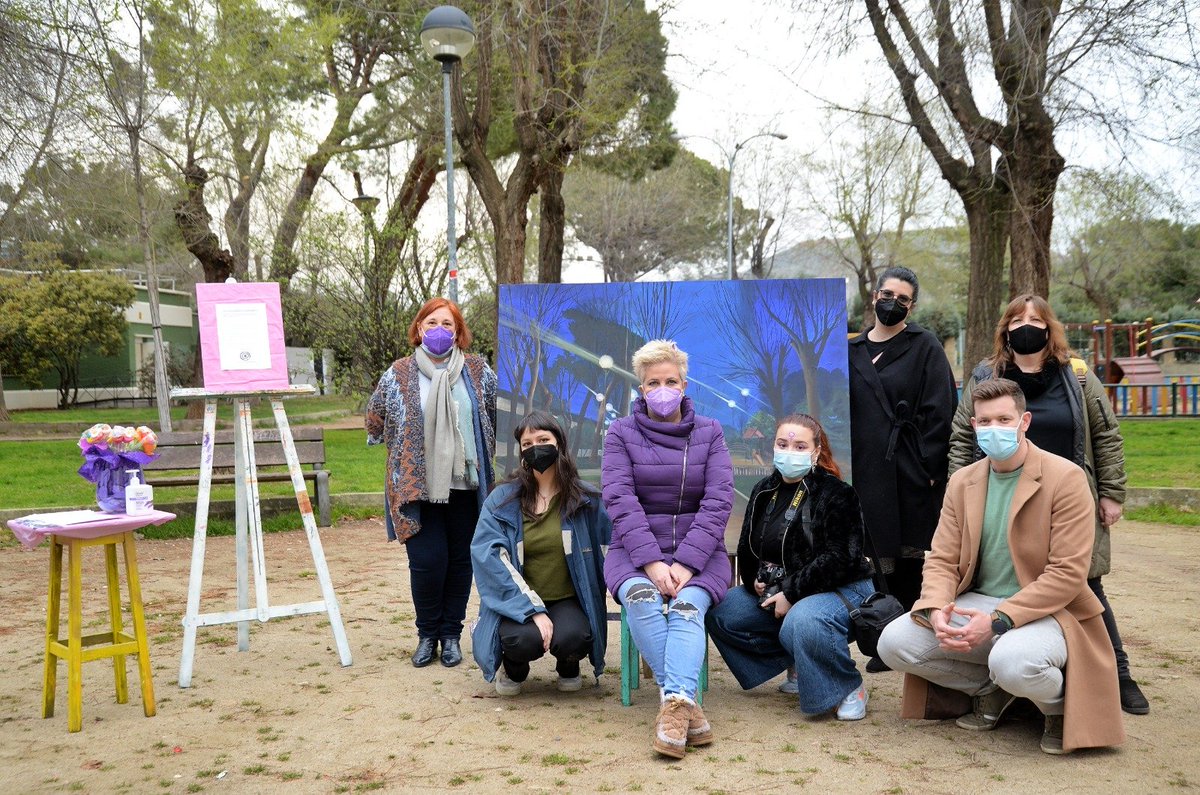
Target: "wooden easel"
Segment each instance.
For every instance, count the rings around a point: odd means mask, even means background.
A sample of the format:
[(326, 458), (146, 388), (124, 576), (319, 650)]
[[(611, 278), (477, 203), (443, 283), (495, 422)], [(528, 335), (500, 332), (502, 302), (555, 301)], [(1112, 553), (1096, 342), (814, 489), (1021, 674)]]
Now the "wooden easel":
[[(238, 622), (238, 650), (249, 650), (249, 623), (253, 618), (265, 624), (269, 619), (323, 612), (327, 613), (342, 666), (352, 665), (352, 659), (338, 605), (282, 400), (286, 396), (315, 394), (315, 388), (309, 385), (295, 385), (279, 389), (236, 391), (211, 391), (201, 388), (172, 389), (171, 398), (205, 400), (199, 484), (187, 605), (183, 621), (184, 637), (178, 685), (186, 689), (191, 683), (197, 627)], [(269, 605), (251, 410), (251, 398), (268, 398), (271, 402), (323, 598), (317, 601), (277, 606)], [(209, 613), (199, 613), (212, 476), (217, 404), (220, 399), (232, 399), (235, 414), (236, 530), (237, 610)], [(249, 607), (248, 576), (251, 565), (254, 571), (255, 607)]]

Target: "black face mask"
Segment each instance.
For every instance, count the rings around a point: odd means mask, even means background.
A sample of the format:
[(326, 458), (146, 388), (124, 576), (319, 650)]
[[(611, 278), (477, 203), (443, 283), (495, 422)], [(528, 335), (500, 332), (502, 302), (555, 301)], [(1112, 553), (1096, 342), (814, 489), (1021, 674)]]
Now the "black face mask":
[(883, 326), (888, 327), (893, 326), (903, 321), (907, 316), (909, 310), (905, 307), (901, 306), (893, 299), (886, 300), (876, 300), (874, 307), (875, 313), (879, 321)]
[(521, 452), (521, 461), (539, 473), (543, 473), (557, 462), (559, 455), (559, 451), (556, 445), (550, 444), (538, 444), (525, 449)]
[(1048, 343), (1049, 329), (1035, 326), (1031, 324), (1024, 324), (1008, 331), (1008, 337), (1009, 345), (1016, 354), (1028, 355), (1037, 353), (1045, 349)]

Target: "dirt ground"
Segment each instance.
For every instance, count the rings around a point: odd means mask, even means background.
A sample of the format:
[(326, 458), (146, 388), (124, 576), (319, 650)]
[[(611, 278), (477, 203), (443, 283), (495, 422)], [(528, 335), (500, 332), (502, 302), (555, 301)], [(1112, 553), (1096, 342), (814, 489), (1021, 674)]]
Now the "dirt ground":
[[(549, 791), (789, 791), (945, 793), (996, 792), (1158, 792), (1200, 787), (1200, 615), (1199, 530), (1124, 522), (1113, 535), (1118, 570), (1105, 579), (1136, 673), (1153, 705), (1150, 716), (1125, 716), (1128, 741), (1118, 749), (1085, 751), (1054, 759), (1039, 752), (1040, 721), (1008, 718), (993, 734), (966, 734), (947, 722), (907, 722), (898, 718), (900, 674), (869, 675), (869, 718), (856, 724), (804, 717), (774, 683), (742, 693), (713, 651), (710, 690), (703, 701), (718, 740), (678, 762), (659, 759), (648, 749), (655, 690), (642, 688), (628, 709), (619, 704), (618, 625), (610, 625), (609, 670), (599, 685), (575, 694), (557, 694), (551, 662), (538, 663), (522, 697), (499, 699), (470, 660), (457, 668), (413, 669), (407, 660), (416, 642), (403, 546), (386, 544), (380, 521), (343, 524), (322, 534), (354, 657), (352, 667), (340, 668), (326, 620), (317, 616), (252, 624), (250, 652), (238, 653), (233, 626), (200, 628), (193, 684), (186, 691), (176, 686), (190, 553), (190, 540), (139, 542), (140, 568), (150, 632), (158, 715), (143, 717), (134, 661), (129, 659), (130, 703), (116, 705), (107, 661), (84, 665), (84, 730), (72, 735), (66, 730), (66, 672), (60, 664), (57, 715), (40, 718), (47, 552), (0, 548), (0, 792), (172, 792)], [(286, 532), (265, 538), (274, 604), (320, 598), (304, 535)], [(233, 608), (233, 539), (209, 539), (202, 611)], [(101, 555), (92, 549), (85, 559), (85, 625), (100, 627), (105, 620)]]

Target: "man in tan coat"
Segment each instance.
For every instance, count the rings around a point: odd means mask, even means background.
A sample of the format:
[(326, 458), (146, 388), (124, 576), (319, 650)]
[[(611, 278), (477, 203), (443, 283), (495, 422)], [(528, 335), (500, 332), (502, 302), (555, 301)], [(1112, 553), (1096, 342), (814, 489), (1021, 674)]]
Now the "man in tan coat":
[(1093, 542), (1095, 506), (1083, 470), (1070, 461), (1040, 450), (1024, 437), (1031, 418), (1019, 385), (1006, 379), (996, 379), (976, 385), (972, 423), (986, 458), (960, 470), (950, 479), (939, 522), (923, 571), (923, 590), (911, 613), (891, 623), (880, 638), (879, 654), (891, 668), (905, 672), (903, 718), (940, 717), (935, 696), (947, 689), (971, 696), (972, 711), (958, 718), (957, 726), (972, 731), (992, 730), (1015, 697), (1029, 698), (1046, 716), (1041, 750), (1058, 755), (1078, 748), (1117, 745), (1124, 740), (1114, 656), (1102, 620), (1102, 606), (1086, 583)]

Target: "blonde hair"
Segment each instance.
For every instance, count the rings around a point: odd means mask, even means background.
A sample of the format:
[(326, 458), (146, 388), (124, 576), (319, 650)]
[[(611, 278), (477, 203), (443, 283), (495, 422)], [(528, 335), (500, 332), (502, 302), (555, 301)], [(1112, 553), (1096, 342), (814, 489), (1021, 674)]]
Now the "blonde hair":
[(648, 342), (634, 353), (632, 359), (632, 365), (635, 375), (641, 383), (644, 379), (645, 369), (650, 366), (665, 363), (671, 363), (678, 367), (681, 379), (686, 381), (688, 369), (688, 354), (679, 348), (674, 341), (661, 339)]

